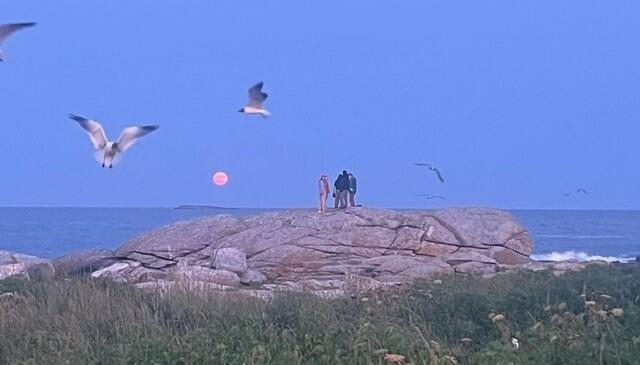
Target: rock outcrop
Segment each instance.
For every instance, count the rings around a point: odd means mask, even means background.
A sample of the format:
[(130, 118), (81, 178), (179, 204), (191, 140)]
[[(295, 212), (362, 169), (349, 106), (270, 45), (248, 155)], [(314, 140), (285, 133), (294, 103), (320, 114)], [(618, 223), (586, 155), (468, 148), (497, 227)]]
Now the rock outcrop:
[(78, 275), (87, 274), (105, 267), (117, 262), (117, 260), (111, 250), (99, 249), (92, 250), (89, 250), (76, 252), (57, 258), (52, 262), (56, 270), (56, 274), (60, 276), (73, 275)]
[(33, 256), (5, 251), (0, 251), (0, 280), (3, 279), (14, 276), (43, 280), (51, 279), (55, 274), (55, 268), (49, 260)]
[(282, 289), (339, 291), (349, 287), (370, 288), (401, 283), (444, 273), (469, 273), (493, 275), (501, 265), (511, 266), (529, 264), (533, 247), (528, 231), (507, 212), (483, 208), (453, 208), (430, 212), (405, 212), (360, 208), (352, 208), (320, 214), (310, 210), (283, 211), (242, 218), (225, 215), (192, 220), (165, 226), (128, 241), (114, 252), (118, 262), (93, 272), (93, 277), (103, 277), (147, 287), (185, 280), (209, 283), (225, 288)]

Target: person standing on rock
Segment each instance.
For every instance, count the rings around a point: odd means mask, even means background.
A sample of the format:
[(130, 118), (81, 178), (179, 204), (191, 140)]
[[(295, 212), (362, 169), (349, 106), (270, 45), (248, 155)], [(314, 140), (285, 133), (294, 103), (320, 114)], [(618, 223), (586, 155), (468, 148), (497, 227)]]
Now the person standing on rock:
[(336, 210), (339, 206), (339, 193), (338, 186), (342, 176), (340, 173), (334, 183), (333, 193), (334, 203), (334, 208), (336, 208)]
[(327, 175), (322, 175), (320, 178), (318, 187), (319, 191), (319, 212), (325, 212), (326, 210), (326, 204), (330, 190), (328, 182), (328, 178)]
[(351, 173), (348, 173), (348, 178), (349, 186), (348, 190), (350, 206), (353, 207), (357, 206), (356, 205), (355, 200), (355, 195), (357, 191), (357, 180), (355, 176)]
[(342, 174), (339, 176), (334, 185), (336, 190), (336, 202), (335, 204), (336, 208), (340, 208), (343, 209), (347, 208), (347, 204), (349, 191), (349, 179), (347, 171), (343, 170)]

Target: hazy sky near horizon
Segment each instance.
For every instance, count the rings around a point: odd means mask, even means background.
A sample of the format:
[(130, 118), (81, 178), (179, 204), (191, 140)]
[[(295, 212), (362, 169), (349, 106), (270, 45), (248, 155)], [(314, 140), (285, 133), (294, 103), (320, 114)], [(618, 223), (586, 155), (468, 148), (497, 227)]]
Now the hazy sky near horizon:
[[(315, 205), (318, 176), (326, 172), (333, 180), (338, 172), (347, 168), (358, 176), (360, 201), (367, 205), (385, 207), (436, 207), (448, 205), (484, 205), (508, 208), (640, 208), (640, 21), (640, 1), (486, 1), (464, 2), (414, 0), (396, 1), (260, 1), (70, 1), (3, 0), (0, 6), (0, 22), (37, 21), (38, 26), (19, 32), (2, 46), (7, 60), (0, 64), (0, 133), (3, 151), (0, 155), (0, 206), (172, 206), (182, 204), (205, 204), (245, 207), (302, 207)], [(101, 121), (109, 137), (116, 138), (124, 127), (136, 124), (160, 124), (160, 129), (136, 144), (112, 170), (99, 168), (84, 130), (66, 117), (71, 112)], [(274, 115), (268, 119), (247, 117), (236, 112), (246, 101), (246, 89), (261, 79), (270, 95), (266, 105)], [(434, 162), (443, 172), (446, 184), (412, 164), (417, 161)], [(214, 171), (227, 171), (231, 182), (221, 189), (210, 182)], [(423, 201), (412, 195), (422, 193), (445, 195), (448, 201)], [(589, 195), (567, 199), (561, 194), (587, 188)]]

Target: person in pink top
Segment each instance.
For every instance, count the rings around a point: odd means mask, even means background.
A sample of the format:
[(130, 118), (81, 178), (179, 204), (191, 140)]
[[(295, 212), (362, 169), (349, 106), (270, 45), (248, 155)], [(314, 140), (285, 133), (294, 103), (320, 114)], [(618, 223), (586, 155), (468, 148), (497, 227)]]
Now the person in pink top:
[(325, 212), (326, 210), (326, 204), (330, 190), (328, 179), (327, 175), (322, 175), (320, 178), (318, 185), (319, 195), (319, 212)]

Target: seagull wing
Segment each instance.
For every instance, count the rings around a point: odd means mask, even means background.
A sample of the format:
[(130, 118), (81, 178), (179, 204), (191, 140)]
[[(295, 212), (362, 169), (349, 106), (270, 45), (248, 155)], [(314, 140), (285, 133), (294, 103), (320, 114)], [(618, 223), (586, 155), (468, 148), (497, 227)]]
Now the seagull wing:
[(446, 200), (446, 198), (442, 196), (436, 195), (432, 197), (434, 198), (444, 200)]
[(444, 180), (440, 172), (437, 168), (433, 167), (430, 168), (435, 172), (437, 176), (440, 181), (440, 182), (444, 183)]
[(30, 22), (32, 23), (16, 23), (6, 24), (0, 25), (0, 44), (2, 44), (10, 35), (19, 30), (29, 27), (33, 26), (37, 23)]
[(260, 108), (262, 107), (262, 103), (267, 99), (268, 95), (267, 93), (262, 92), (263, 82), (259, 82), (250, 88), (248, 92), (249, 96), (249, 100), (248, 105), (253, 107)]
[(88, 133), (93, 144), (95, 149), (98, 150), (103, 149), (107, 143), (107, 139), (103, 128), (100, 123), (83, 117), (72, 114), (68, 116), (75, 121)]
[(581, 188), (577, 189), (577, 193), (582, 193), (587, 194), (587, 191), (585, 190), (586, 189)]
[(160, 127), (156, 125), (148, 125), (146, 126), (136, 126), (125, 128), (122, 132), (120, 136), (117, 141), (117, 149), (122, 153), (129, 149), (138, 139), (154, 131)]

